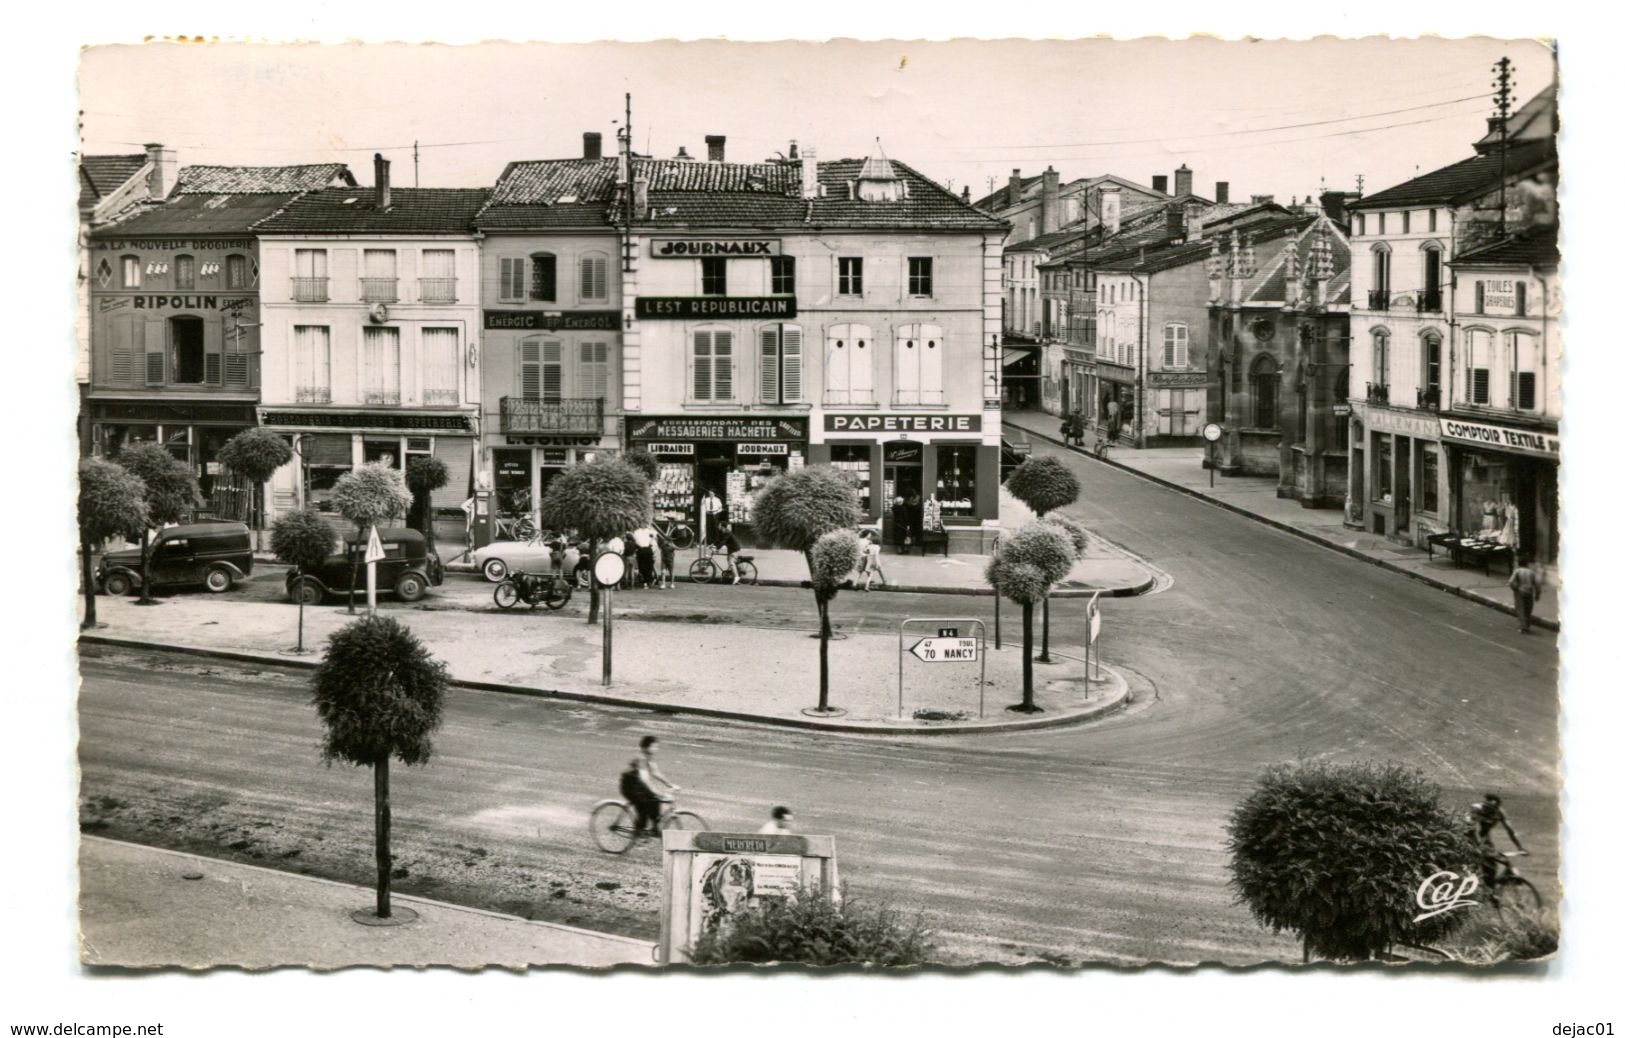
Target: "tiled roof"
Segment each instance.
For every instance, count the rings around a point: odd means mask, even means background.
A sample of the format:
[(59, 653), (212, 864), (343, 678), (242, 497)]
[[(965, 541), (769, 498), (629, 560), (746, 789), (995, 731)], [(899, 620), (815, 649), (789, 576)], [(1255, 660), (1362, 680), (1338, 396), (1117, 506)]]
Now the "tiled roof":
[[(800, 195), (800, 163), (747, 164), (650, 159), (634, 162), (635, 175), (648, 179), (651, 194), (658, 192), (712, 192), (725, 193), (754, 192)], [(835, 163), (819, 162), (821, 181), (824, 171)], [(847, 178), (856, 179), (856, 168)], [(857, 160), (838, 160), (842, 162), (853, 162)]]
[(126, 183), (144, 168), (148, 160), (146, 152), (132, 155), (86, 155), (81, 157), (79, 168), (80, 178), (79, 207), (86, 209), (92, 207), (100, 200)]
[(350, 187), (325, 189), (300, 196), (278, 214), (260, 222), (255, 229), (261, 234), (318, 233), (406, 234), (471, 233), (475, 215), (488, 198), (489, 189), (392, 188), (390, 208), (381, 211), (374, 207), (375, 188)]
[(611, 231), (613, 227), (609, 219), (608, 203), (599, 203), (550, 205), (538, 204), (512, 205), (488, 205), (475, 216), (474, 225), (481, 230), (560, 230), (575, 229)]
[(1006, 248), (1005, 252), (1022, 251), (1039, 251), (1056, 250), (1081, 239), (1087, 234), (1099, 237), (1100, 226), (1097, 224), (1085, 230), (1081, 221)]
[(1488, 244), (1459, 255), (1451, 262), (1451, 266), (1496, 265), (1505, 264), (1538, 267), (1556, 267), (1560, 260), (1556, 227), (1539, 228)]
[(188, 166), (180, 169), (174, 190), (176, 194), (204, 193), (281, 194), (323, 189), (337, 180), (352, 185), (356, 182), (343, 163), (320, 164), (270, 167), (209, 166)]
[[(1507, 135), (1510, 142), (1550, 138), (1556, 136), (1558, 117), (1556, 101), (1557, 85), (1553, 83), (1538, 93), (1508, 119)], [(1500, 131), (1491, 131), (1475, 143), (1475, 149), (1483, 153), (1489, 153), (1500, 146)]]
[(147, 238), (217, 234), (248, 234), (256, 223), (274, 214), (296, 197), (293, 193), (278, 194), (201, 194), (173, 195), (167, 202), (140, 210), (128, 218), (103, 228), (92, 236), (99, 238)]
[(555, 205), (562, 198), (572, 196), (580, 203), (596, 202), (607, 203), (613, 197), (617, 165), (617, 159), (577, 159), (522, 161), (510, 163), (500, 176), (490, 195), (489, 208), (513, 205)]
[[(1348, 242), (1335, 222), (1321, 218), (1305, 218), (1284, 227), (1277, 226), (1266, 233), (1264, 240), (1272, 243), (1272, 251), (1268, 259), (1260, 261), (1257, 273), (1242, 286), (1242, 297), (1247, 304), (1280, 305), (1286, 301), (1286, 241), (1293, 240), (1297, 242), (1300, 274), (1307, 275), (1311, 261), (1311, 252), (1320, 226), (1328, 227), (1333, 277), (1328, 281), (1327, 302), (1332, 305), (1349, 303), (1351, 254)], [(1254, 237), (1255, 249), (1261, 239)], [(1290, 230), (1291, 234), (1282, 234), (1281, 230)]]
[(1161, 247), (1147, 246), (1142, 259), (1138, 249), (1122, 251), (1096, 264), (1095, 269), (1104, 272), (1154, 273), (1192, 263), (1205, 261), (1211, 250), (1211, 244), (1205, 240), (1192, 243)]
[[(1011, 199), (1008, 182), (1006, 184), (973, 204), (976, 208), (993, 211), (1009, 207), (1022, 199), (1019, 194), (1015, 199)], [(1024, 194), (1026, 188), (1041, 179), (1041, 175), (1021, 178), (1021, 190)]]
[[(1494, 187), (1502, 176), (1499, 151), (1490, 154), (1478, 155), (1417, 177), (1350, 203), (1347, 207), (1351, 211), (1431, 204), (1459, 204), (1480, 196)], [(1505, 174), (1510, 177), (1519, 176), (1555, 159), (1555, 141), (1537, 140), (1508, 148)]]

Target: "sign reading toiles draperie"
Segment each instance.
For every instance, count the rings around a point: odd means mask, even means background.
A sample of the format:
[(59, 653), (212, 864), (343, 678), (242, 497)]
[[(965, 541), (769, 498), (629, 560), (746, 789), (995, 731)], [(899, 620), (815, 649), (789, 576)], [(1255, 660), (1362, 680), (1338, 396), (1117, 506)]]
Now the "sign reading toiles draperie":
[(746, 297), (706, 296), (696, 297), (655, 297), (643, 296), (636, 299), (636, 315), (644, 319), (710, 319), (735, 317), (748, 318), (792, 318), (796, 316), (796, 299), (792, 296)]

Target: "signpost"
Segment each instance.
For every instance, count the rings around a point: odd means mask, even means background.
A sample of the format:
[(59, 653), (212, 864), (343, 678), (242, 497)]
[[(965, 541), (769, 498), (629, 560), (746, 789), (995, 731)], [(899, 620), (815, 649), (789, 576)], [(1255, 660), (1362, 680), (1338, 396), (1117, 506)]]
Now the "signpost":
[(687, 962), (700, 937), (725, 925), (729, 916), (760, 904), (762, 899), (812, 895), (828, 899), (839, 895), (834, 840), (832, 836), (766, 833), (700, 832), (668, 829), (663, 832), (662, 902), (656, 960), (665, 964)]
[[(983, 649), (985, 640), (985, 623), (979, 619), (967, 618), (907, 618), (902, 621), (899, 628), (899, 717), (903, 717), (904, 655), (905, 634), (910, 625), (937, 625), (935, 636), (920, 637), (906, 650), (924, 663), (980, 663), (979, 694), (979, 716), (985, 716), (986, 659)], [(961, 631), (974, 629), (974, 637), (962, 637)]]
[(1210, 490), (1214, 485), (1214, 470), (1216, 466), (1214, 446), (1223, 435), (1222, 427), (1218, 424), (1210, 422), (1205, 425), (1202, 430), (1202, 435), (1208, 446), (1208, 464), (1210, 475)]
[(605, 686), (610, 686), (612, 678), (612, 592), (625, 576), (625, 561), (622, 555), (606, 551), (593, 561), (593, 576), (603, 596), (603, 612), (602, 681)]
[[(1090, 598), (1086, 608), (1085, 667), (1085, 685), (1087, 697), (1087, 683), (1091, 680), (1098, 680), (1098, 655), (1096, 645), (1101, 629), (1102, 621), (1099, 605), (1100, 592), (1096, 591)], [(1091, 678), (1090, 674), (1091, 663), (1093, 664), (1097, 678)]]
[(385, 556), (376, 525), (373, 525), (370, 530), (364, 557), (367, 568), (367, 608), (369, 617), (376, 614), (376, 563), (383, 560)]

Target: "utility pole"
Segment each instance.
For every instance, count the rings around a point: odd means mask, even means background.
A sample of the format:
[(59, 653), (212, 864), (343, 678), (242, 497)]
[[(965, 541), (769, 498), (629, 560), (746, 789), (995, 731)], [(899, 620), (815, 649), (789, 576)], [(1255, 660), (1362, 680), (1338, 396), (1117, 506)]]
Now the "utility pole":
[(1510, 92), (1515, 83), (1510, 77), (1514, 69), (1508, 57), (1503, 56), (1491, 69), (1496, 73), (1493, 83), (1496, 88), (1494, 98), (1499, 134), (1499, 162), (1500, 200), (1497, 231), (1499, 237), (1505, 237), (1507, 232), (1506, 220), (1508, 187), (1506, 170), (1508, 145), (1507, 126), (1511, 104), (1515, 99)]
[(414, 188), (419, 187), (419, 154), (418, 141), (414, 139), (413, 150), (414, 174)]

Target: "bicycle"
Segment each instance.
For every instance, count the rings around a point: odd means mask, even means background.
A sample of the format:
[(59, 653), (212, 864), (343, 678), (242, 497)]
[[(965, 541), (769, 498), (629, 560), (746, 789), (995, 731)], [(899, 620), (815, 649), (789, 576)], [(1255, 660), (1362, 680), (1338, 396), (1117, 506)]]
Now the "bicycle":
[(1538, 914), (1543, 906), (1543, 900), (1537, 888), (1527, 879), (1522, 876), (1511, 863), (1510, 858), (1529, 855), (1527, 851), (1515, 852), (1494, 852), (1493, 859), (1487, 862), (1494, 870), (1484, 883), (1486, 899), (1504, 917), (1510, 912), (1513, 916)]
[(494, 603), (500, 608), (506, 610), (516, 607), (520, 601), (527, 603), (533, 611), (539, 603), (551, 610), (558, 610), (568, 603), (573, 592), (570, 583), (554, 574), (539, 574), (524, 572), (514, 572), (496, 586), (493, 592)]
[(505, 515), (500, 513), (495, 516), (495, 540), (528, 541), (537, 536), (539, 529), (532, 514), (526, 513)]
[(758, 578), (758, 573), (753, 561), (754, 555), (740, 553), (729, 557), (731, 566), (726, 569), (715, 561), (715, 548), (703, 552), (689, 567), (689, 576), (692, 581), (703, 584), (707, 583), (730, 570), (737, 579), (735, 583), (755, 585)]
[[(638, 839), (651, 838), (654, 834), (636, 829), (637, 812), (633, 806), (620, 799), (606, 799), (595, 804), (589, 816), (589, 830), (598, 847), (605, 852), (615, 854), (625, 853)], [(705, 820), (695, 812), (676, 809), (674, 799), (663, 803), (662, 813), (658, 824), (662, 830), (669, 829), (698, 831), (710, 828)]]
[(674, 516), (666, 515), (656, 518), (653, 524), (655, 529), (670, 540), (677, 549), (687, 549), (695, 544), (696, 536), (695, 530), (680, 518)]
[(1116, 445), (1115, 441), (1109, 439), (1097, 423), (1091, 422), (1086, 425), (1088, 430), (1094, 433), (1095, 441), (1093, 446), (1090, 450), (1094, 457), (1101, 460), (1108, 460), (1108, 451)]

